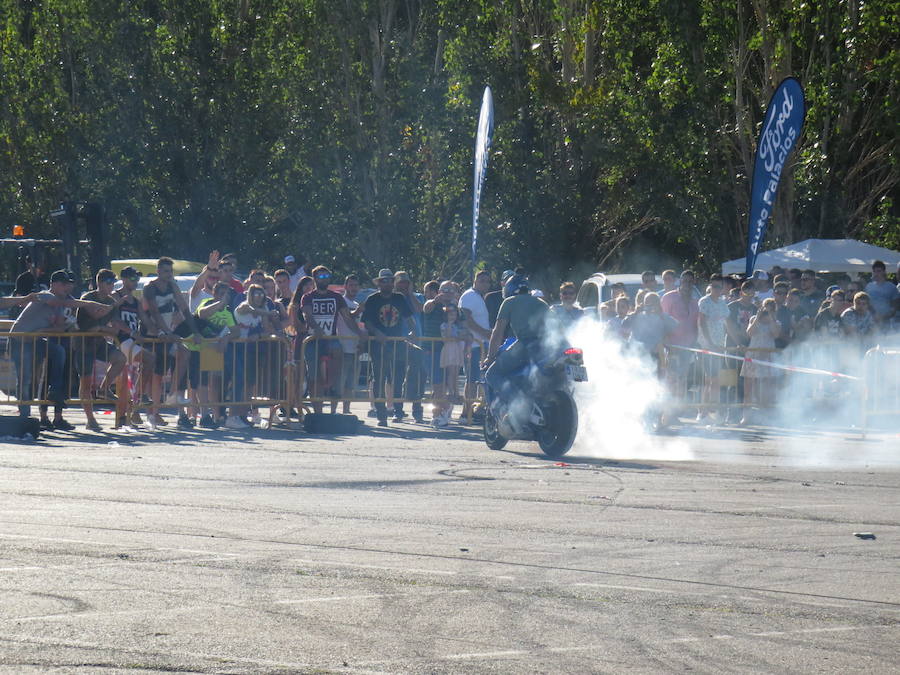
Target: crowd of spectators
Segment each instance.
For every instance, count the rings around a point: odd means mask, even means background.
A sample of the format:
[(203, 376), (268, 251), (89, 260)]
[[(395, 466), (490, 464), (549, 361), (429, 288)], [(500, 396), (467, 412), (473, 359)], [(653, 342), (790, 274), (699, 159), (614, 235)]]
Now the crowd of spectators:
[[(47, 406), (40, 407), (43, 428), (71, 429), (61, 411), (75, 389), (65, 376), (73, 372), (89, 429), (101, 430), (91, 403), (96, 399), (125, 398), (129, 405), (117, 405), (116, 426), (146, 424), (154, 428), (168, 423), (159, 410), (164, 406), (178, 408), (177, 426), (243, 429), (268, 423), (253, 398), (301, 401), (309, 396), (313, 410), (320, 413), (327, 402), (346, 413), (359, 388), (361, 373), (379, 425), (404, 420), (403, 400), (412, 401), (412, 418), (424, 421), (423, 396), (430, 384), (433, 402), (431, 422), (436, 428), (449, 425), (455, 405), (462, 404), (460, 417), (472, 418), (483, 357), (503, 298), (499, 288), (514, 272), (508, 269), (498, 280), (481, 270), (466, 289), (451, 280), (430, 280), (418, 290), (408, 272), (382, 269), (371, 282), (375, 292), (361, 293), (368, 281), (353, 273), (338, 279), (326, 265), (308, 267), (300, 256), (287, 255), (277, 271), (254, 269), (242, 281), (236, 278), (237, 257), (213, 251), (189, 292), (183, 294), (174, 278), (173, 261), (163, 257), (138, 298), (139, 271), (127, 266), (117, 275), (104, 268), (92, 281), (93, 288), (76, 299), (72, 294), (76, 278), (62, 269), (50, 275), (48, 290), (39, 290), (37, 276), (21, 278), (21, 295), (2, 302), (23, 307), (12, 327), (11, 352), (17, 368), (20, 400), (33, 400), (36, 364), (47, 361), (46, 396), (55, 407), (52, 421)], [(563, 282), (548, 314), (552, 331), (563, 332), (586, 317), (605, 323), (607, 332), (635, 346), (654, 361), (659, 375), (676, 395), (690, 374), (701, 377), (704, 401), (719, 401), (722, 369), (735, 369), (719, 354), (730, 353), (752, 358), (738, 365), (740, 399), (751, 406), (771, 407), (780, 370), (765, 364), (777, 361), (776, 351), (807, 340), (841, 342), (862, 352), (875, 344), (880, 335), (900, 333), (900, 292), (880, 261), (874, 262), (870, 282), (838, 277), (827, 288), (812, 270), (757, 270), (750, 279), (716, 274), (699, 283), (692, 271), (663, 270), (660, 289), (655, 272), (643, 272), (641, 287), (632, 299), (621, 284), (612, 286), (611, 297), (595, 307), (579, 307), (575, 283)], [(201, 371), (201, 350), (215, 350), (223, 366)], [(67, 338), (72, 330), (100, 333), (97, 337)], [(290, 404), (278, 411), (284, 420), (297, 411)], [(143, 401), (146, 421), (131, 404)], [(16, 337), (16, 333), (43, 333), (41, 338)], [(284, 364), (297, 365), (285, 379)], [(552, 295), (536, 289), (532, 293), (542, 298)], [(279, 342), (265, 342), (264, 336), (278, 336)], [(698, 358), (695, 347), (710, 352)]]

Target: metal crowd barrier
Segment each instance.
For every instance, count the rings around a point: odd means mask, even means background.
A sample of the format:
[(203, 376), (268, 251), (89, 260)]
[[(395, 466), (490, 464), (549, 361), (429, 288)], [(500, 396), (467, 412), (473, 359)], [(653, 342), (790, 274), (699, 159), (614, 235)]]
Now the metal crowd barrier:
[(876, 347), (867, 351), (864, 358), (864, 394), (863, 417), (863, 433), (867, 434), (872, 418), (883, 417), (896, 420), (900, 417), (900, 349)]
[[(299, 411), (300, 416), (312, 406), (329, 401), (384, 404), (429, 402), (443, 410), (461, 402), (470, 420), (478, 398), (476, 385), (466, 397), (466, 380), (480, 380), (480, 371), (471, 379), (472, 364), (463, 340), (438, 338), (366, 338), (340, 336), (289, 338), (274, 336), (251, 338), (204, 339), (143, 337), (121, 343), (100, 332), (63, 332), (55, 333), (17, 333), (0, 336), (0, 404), (25, 406), (54, 404), (114, 406), (118, 420), (126, 420), (136, 412), (176, 407), (193, 412), (218, 411), (217, 418), (228, 408), (268, 408), (271, 424), (276, 408)], [(125, 358), (122, 372), (105, 392), (96, 390), (111, 358), (118, 352)], [(441, 353), (449, 343), (457, 358), (444, 357), (459, 368), (441, 366)], [(82, 375), (92, 377), (84, 399), (78, 395)], [(114, 386), (115, 397), (106, 394)]]
[[(668, 405), (672, 410), (687, 408), (706, 413), (711, 412), (728, 414), (750, 408), (786, 410), (791, 407), (808, 410), (815, 401), (828, 399), (838, 394), (851, 397), (860, 395), (859, 387), (851, 380), (859, 373), (861, 360), (859, 346), (847, 341), (822, 340), (811, 337), (783, 348), (764, 349), (760, 348), (732, 347), (709, 350), (735, 357), (731, 358), (686, 351), (673, 347), (665, 348), (661, 363), (661, 376), (667, 383), (669, 399)], [(746, 357), (775, 364), (784, 368), (757, 365), (766, 371), (765, 386), (769, 388), (760, 399), (759, 392), (752, 392), (754, 383), (749, 386), (741, 371)], [(851, 376), (840, 381), (826, 375), (829, 371)], [(821, 374), (793, 371), (792, 367), (820, 370)]]
[[(303, 363), (299, 368), (307, 394), (303, 400), (318, 404), (330, 401), (361, 402), (390, 405), (400, 403), (422, 404), (425, 400), (439, 406), (462, 404), (470, 420), (473, 409), (480, 400), (477, 387), (466, 388), (466, 381), (480, 381), (481, 375), (472, 362), (464, 340), (455, 338), (407, 337), (388, 337), (381, 339), (354, 336), (306, 336), (302, 342), (302, 349), (295, 350), (294, 360)], [(446, 363), (457, 363), (459, 367), (442, 367), (442, 354)], [(445, 349), (454, 349), (453, 357), (444, 353)], [(447, 382), (447, 373), (451, 373), (452, 382)]]

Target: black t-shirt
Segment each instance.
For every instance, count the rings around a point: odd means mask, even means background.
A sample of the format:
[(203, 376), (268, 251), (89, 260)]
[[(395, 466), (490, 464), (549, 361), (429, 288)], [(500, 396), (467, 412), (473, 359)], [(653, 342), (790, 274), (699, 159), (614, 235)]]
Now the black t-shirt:
[(779, 337), (775, 338), (775, 346), (778, 348), (784, 348), (790, 343), (793, 332), (793, 319), (791, 311), (785, 305), (778, 305), (776, 313), (776, 320), (779, 322), (781, 329)]
[(500, 290), (487, 293), (484, 297), (484, 301), (488, 311), (489, 319), (489, 324), (491, 328), (495, 325), (500, 306), (502, 305), (503, 301), (502, 291)]
[[(730, 319), (737, 323), (738, 327), (744, 331), (746, 331), (749, 325), (750, 319), (756, 314), (757, 310), (756, 306), (752, 304), (745, 304), (738, 300), (728, 303), (728, 306)], [(741, 337), (740, 344), (735, 342), (729, 333), (726, 338), (726, 347), (744, 346), (749, 344), (749, 337)]]
[[(132, 296), (126, 298), (120, 305), (117, 311), (117, 319), (128, 326), (131, 333), (137, 334), (140, 330), (139, 301)], [(120, 330), (117, 338), (122, 341), (131, 337), (130, 333)]]
[(376, 293), (368, 297), (365, 302), (362, 317), (363, 323), (370, 324), (386, 336), (395, 337), (402, 337), (408, 334), (409, 330), (405, 319), (413, 315), (405, 296), (398, 293), (393, 293), (387, 298), (380, 293)]

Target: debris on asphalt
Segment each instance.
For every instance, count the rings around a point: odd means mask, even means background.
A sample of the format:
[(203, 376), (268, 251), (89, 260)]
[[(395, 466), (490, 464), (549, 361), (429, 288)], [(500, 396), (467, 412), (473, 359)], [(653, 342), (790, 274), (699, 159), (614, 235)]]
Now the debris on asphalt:
[(467, 548), (460, 548), (458, 549), (462, 552), (469, 552), (469, 549)]
[(835, 485), (844, 486), (846, 485), (846, 483), (842, 481), (835, 481)]
[(875, 534), (870, 532), (853, 532), (854, 536), (860, 539), (869, 540), (875, 540), (876, 538)]
[(801, 485), (804, 486), (810, 486), (813, 484), (809, 482), (802, 482)]

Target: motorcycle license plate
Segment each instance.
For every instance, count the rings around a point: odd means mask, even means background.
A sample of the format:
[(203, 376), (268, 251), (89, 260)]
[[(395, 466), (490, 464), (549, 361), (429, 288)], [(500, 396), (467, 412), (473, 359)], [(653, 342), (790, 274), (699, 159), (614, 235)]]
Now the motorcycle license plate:
[(566, 368), (567, 373), (570, 379), (581, 382), (588, 381), (588, 376), (586, 368), (587, 367), (575, 365), (567, 365)]

